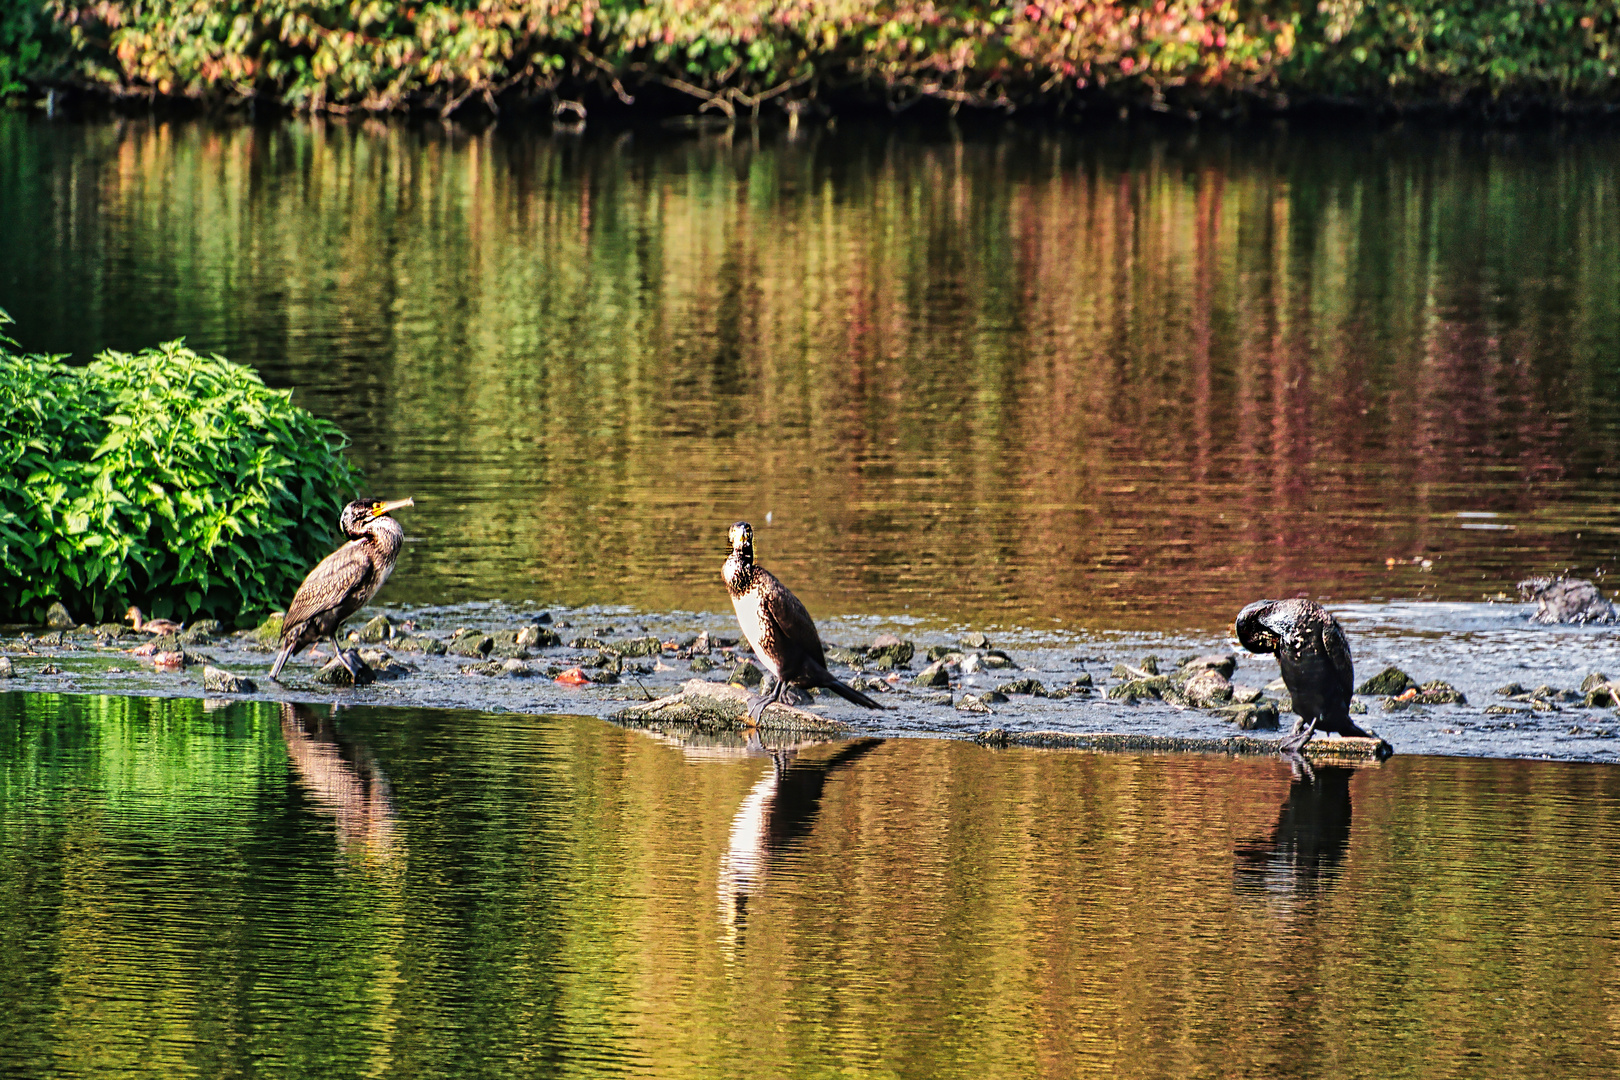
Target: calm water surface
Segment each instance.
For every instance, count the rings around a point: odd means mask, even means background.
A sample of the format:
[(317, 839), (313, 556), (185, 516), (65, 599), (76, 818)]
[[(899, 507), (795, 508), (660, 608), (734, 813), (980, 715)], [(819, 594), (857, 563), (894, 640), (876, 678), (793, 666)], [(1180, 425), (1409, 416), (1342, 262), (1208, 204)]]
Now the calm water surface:
[(1412, 757), (1358, 770), (1323, 768), (1306, 784), (1279, 761), (992, 751), (962, 742), (865, 740), (798, 747), (780, 771), (758, 747), (677, 744), (583, 719), (291, 705), (0, 694), (0, 1074), (31, 1077), (984, 1076), (1602, 1076), (1620, 1070), (1620, 771), (1602, 766)]
[(159, 122), (60, 123), (0, 115), (0, 297), (28, 347), (87, 355), (179, 336), (248, 363), (348, 430), (377, 491), (417, 496), (411, 551), (388, 592), (395, 603), (498, 599), (707, 610), (725, 607), (717, 576), (727, 524), (744, 516), (759, 527), (761, 554), (817, 612), (1049, 627), (1216, 629), (1255, 596), (1299, 591), (1344, 602), (1414, 597), (1477, 601), (1534, 572), (1612, 570), (1620, 544), (1620, 138), (1599, 135), (1409, 130), (1108, 131), (951, 137), (949, 132), (704, 136), (455, 131), (297, 122), (261, 127)]

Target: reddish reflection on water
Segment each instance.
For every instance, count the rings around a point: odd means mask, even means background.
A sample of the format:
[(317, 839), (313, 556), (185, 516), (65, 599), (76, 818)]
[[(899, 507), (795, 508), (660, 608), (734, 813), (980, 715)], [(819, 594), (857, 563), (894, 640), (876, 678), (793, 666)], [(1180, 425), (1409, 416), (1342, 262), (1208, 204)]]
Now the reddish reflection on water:
[(1335, 600), (1492, 595), (1534, 572), (1612, 568), (1620, 525), (1620, 138), (1428, 131), (1211, 133), (1130, 130), (1052, 137), (1013, 132), (976, 140), (862, 134), (677, 139), (626, 134), (581, 142), (499, 132), (471, 136), (389, 127), (53, 126), (0, 117), (0, 249), (41, 253), (0, 269), (0, 303), (18, 315), (26, 345), (82, 352), (179, 336), (251, 363), (348, 428), (378, 491), (416, 495), (418, 539), (389, 588), (395, 602), (499, 597), (710, 610), (725, 606), (717, 574), (729, 522), (748, 517), (759, 531), (762, 556), (816, 611), (1035, 625), (1216, 628), (1257, 595), (1301, 592)]

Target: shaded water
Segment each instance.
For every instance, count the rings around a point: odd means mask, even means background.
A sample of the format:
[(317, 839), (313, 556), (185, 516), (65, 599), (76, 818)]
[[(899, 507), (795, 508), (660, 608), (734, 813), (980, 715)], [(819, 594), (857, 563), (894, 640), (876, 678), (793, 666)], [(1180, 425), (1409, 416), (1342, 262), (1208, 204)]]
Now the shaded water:
[(682, 746), (586, 719), (354, 708), (0, 694), (0, 1074), (22, 1076), (772, 1076), (1605, 1075), (1619, 1069), (1620, 772), (1602, 766), (1412, 757), (1358, 770), (1323, 768), (1306, 784), (1279, 761), (995, 751), (962, 742), (869, 740), (799, 747), (780, 775), (764, 752), (734, 745)]
[(84, 354), (176, 336), (247, 362), (347, 429), (379, 493), (416, 495), (411, 548), (387, 595), (392, 603), (496, 598), (708, 611), (725, 607), (717, 574), (727, 523), (752, 518), (764, 560), (817, 612), (1049, 627), (1217, 629), (1253, 597), (1298, 591), (1346, 602), (1415, 597), (1475, 601), (1533, 572), (1613, 568), (1620, 515), (1620, 138), (1549, 133), (1116, 130), (1058, 137), (1014, 131), (964, 141), (939, 133), (679, 138), (636, 133), (583, 139), (293, 122), (262, 128), (139, 121), (55, 125), (0, 115), (0, 297), (26, 346)]

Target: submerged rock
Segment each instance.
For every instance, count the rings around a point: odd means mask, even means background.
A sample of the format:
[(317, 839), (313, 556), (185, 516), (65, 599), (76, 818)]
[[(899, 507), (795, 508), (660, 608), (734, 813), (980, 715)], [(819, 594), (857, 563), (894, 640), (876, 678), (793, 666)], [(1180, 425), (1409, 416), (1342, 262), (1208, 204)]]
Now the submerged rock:
[(77, 625), (64, 606), (60, 601), (55, 601), (49, 607), (46, 618), (46, 627), (56, 630), (71, 629)]
[(1022, 678), (1001, 684), (997, 689), (1000, 694), (1018, 694), (1042, 697), (1048, 696), (1046, 689), (1040, 681), (1032, 678)]
[(1416, 688), (1418, 684), (1402, 670), (1394, 666), (1389, 666), (1378, 674), (1368, 679), (1355, 689), (1357, 694), (1372, 696), (1399, 695), (1409, 689)]
[(202, 676), (204, 689), (211, 692), (224, 693), (250, 693), (256, 691), (256, 684), (250, 679), (211, 665), (204, 665)]
[(937, 692), (923, 695), (918, 699), (919, 703), (926, 706), (943, 707), (949, 707), (953, 705), (952, 695), (947, 692)]
[(408, 652), (420, 652), (426, 655), (445, 655), (448, 650), (444, 642), (424, 635), (395, 638), (393, 642), (394, 647)]
[(1517, 583), (1517, 588), (1522, 600), (1537, 602), (1537, 609), (1530, 617), (1530, 622), (1543, 625), (1562, 624), (1613, 623), (1617, 621), (1616, 609), (1592, 582), (1581, 579), (1543, 577), (1530, 579)]

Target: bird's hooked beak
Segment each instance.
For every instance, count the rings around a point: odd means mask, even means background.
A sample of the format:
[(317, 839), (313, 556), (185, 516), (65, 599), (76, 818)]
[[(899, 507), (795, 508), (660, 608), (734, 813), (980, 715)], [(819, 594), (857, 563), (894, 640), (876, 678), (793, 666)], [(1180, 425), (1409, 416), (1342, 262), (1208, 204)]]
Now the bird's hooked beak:
[(384, 502), (372, 508), (370, 517), (375, 518), (387, 515), (397, 509), (414, 506), (413, 498), (408, 497), (400, 500)]

